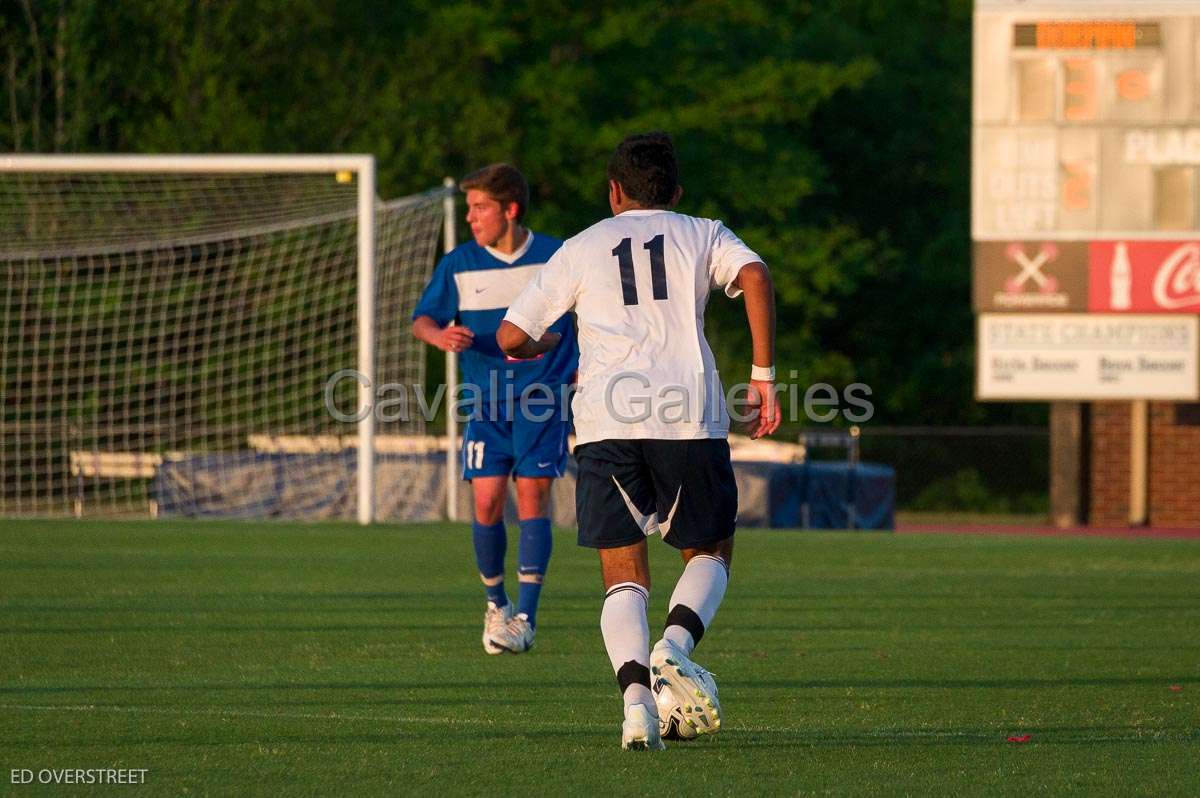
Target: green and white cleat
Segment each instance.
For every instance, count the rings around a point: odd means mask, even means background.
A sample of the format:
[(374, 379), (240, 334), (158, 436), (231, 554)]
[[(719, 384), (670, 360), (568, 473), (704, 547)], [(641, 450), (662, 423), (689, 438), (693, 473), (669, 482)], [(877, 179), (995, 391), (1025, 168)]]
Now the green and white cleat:
[(509, 653), (524, 653), (533, 647), (535, 636), (535, 628), (530, 624), (526, 614), (518, 613), (511, 618), (491, 639), (492, 644)]
[(622, 740), (621, 745), (623, 750), (650, 751), (660, 751), (666, 748), (660, 734), (658, 717), (644, 704), (633, 704), (626, 709), (625, 716), (622, 726)]
[(668, 692), (677, 708), (673, 710), (681, 738), (688, 738), (698, 735), (717, 733), (721, 727), (721, 713), (717, 687), (712, 674), (692, 661), (677, 645), (665, 638), (655, 644), (650, 657), (652, 678), (659, 696), (659, 705), (666, 703), (662, 699)]
[(492, 641), (502, 634), (513, 617), (513, 610), (511, 602), (499, 608), (489, 600), (485, 614), (482, 642), (485, 652), (490, 655), (495, 655), (503, 653), (505, 649)]

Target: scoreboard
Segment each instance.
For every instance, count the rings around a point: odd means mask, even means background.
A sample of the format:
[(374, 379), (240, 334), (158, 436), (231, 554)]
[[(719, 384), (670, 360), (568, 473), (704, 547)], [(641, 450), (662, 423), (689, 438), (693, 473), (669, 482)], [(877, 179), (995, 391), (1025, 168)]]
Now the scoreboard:
[(1076, 3), (980, 2), (976, 6), (974, 41), (974, 188), (973, 233), (978, 241), (1030, 236), (1046, 239), (1087, 240), (1098, 237), (1163, 238), (1200, 228), (1197, 175), (1200, 164), (1200, 104), (1196, 37), (1200, 36), (1200, 3), (1098, 2)]
[[(974, 17), (972, 163), (973, 307), (980, 316), (980, 330), (1046, 329), (1045, 313), (1129, 314), (1117, 325), (1133, 336), (1154, 327), (1153, 314), (1200, 314), (1200, 0), (976, 0)], [(984, 340), (977, 349), (977, 396), (981, 399), (1044, 399), (1071, 398), (1200, 399), (1194, 322), (1178, 326), (1189, 339), (1175, 342), (1170, 356), (1179, 360), (1174, 380), (1131, 370), (1105, 374), (1099, 364), (1130, 361), (1123, 353), (1094, 346), (1080, 350), (1072, 373), (1070, 346), (1059, 341), (1051, 359), (1030, 356), (1027, 367), (998, 371), (1017, 362), (1013, 357), (988, 359)], [(1061, 367), (1058, 375), (1038, 375), (1034, 364), (1053, 361)], [(1006, 313), (1002, 323), (989, 317)]]

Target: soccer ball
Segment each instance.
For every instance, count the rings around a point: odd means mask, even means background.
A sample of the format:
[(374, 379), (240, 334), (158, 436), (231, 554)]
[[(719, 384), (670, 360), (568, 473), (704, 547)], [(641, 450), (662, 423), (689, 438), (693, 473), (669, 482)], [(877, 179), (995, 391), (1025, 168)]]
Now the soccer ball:
[(662, 738), (667, 740), (686, 741), (694, 740), (698, 735), (698, 730), (686, 721), (682, 708), (670, 690), (665, 687), (665, 680), (660, 678), (655, 681), (653, 689), (659, 717), (660, 734)]

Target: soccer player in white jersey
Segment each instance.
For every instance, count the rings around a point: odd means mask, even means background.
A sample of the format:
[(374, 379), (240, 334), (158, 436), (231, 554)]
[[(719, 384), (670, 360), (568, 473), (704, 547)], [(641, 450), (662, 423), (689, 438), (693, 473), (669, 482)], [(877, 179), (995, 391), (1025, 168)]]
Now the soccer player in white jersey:
[[(731, 298), (744, 293), (753, 349), (749, 403), (755, 412), (750, 431), (753, 438), (773, 433), (781, 422), (774, 389), (774, 296), (766, 265), (719, 221), (673, 213), (682, 194), (672, 140), (664, 132), (631, 136), (620, 144), (608, 163), (609, 200), (613, 215), (567, 241), (511, 304), (496, 336), (501, 348), (515, 357), (529, 357), (552, 349), (560, 339), (549, 326), (570, 309), (576, 312), (580, 350), (579, 389), (572, 402), (577, 435), (579, 544), (598, 549), (606, 592), (601, 618), (602, 636), (624, 700), (623, 748), (660, 751), (663, 747), (653, 686), (674, 698), (673, 707), (697, 734), (720, 730), (720, 706), (713, 677), (689, 658), (715, 616), (728, 584), (737, 506), (737, 492), (727, 441), (729, 419), (710, 347), (704, 337), (704, 310), (710, 293), (719, 287)], [(647, 537), (655, 532), (681, 551), (685, 566), (672, 594), (663, 636), (651, 649), (646, 608), (650, 586)]]

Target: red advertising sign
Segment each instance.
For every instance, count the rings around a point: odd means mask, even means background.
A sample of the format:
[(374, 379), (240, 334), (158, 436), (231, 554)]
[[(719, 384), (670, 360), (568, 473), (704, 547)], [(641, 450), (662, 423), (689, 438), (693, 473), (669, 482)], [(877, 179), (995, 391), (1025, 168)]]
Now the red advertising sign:
[(1089, 246), (1089, 310), (1097, 312), (1147, 312), (1200, 313), (1200, 241), (1092, 241)]

